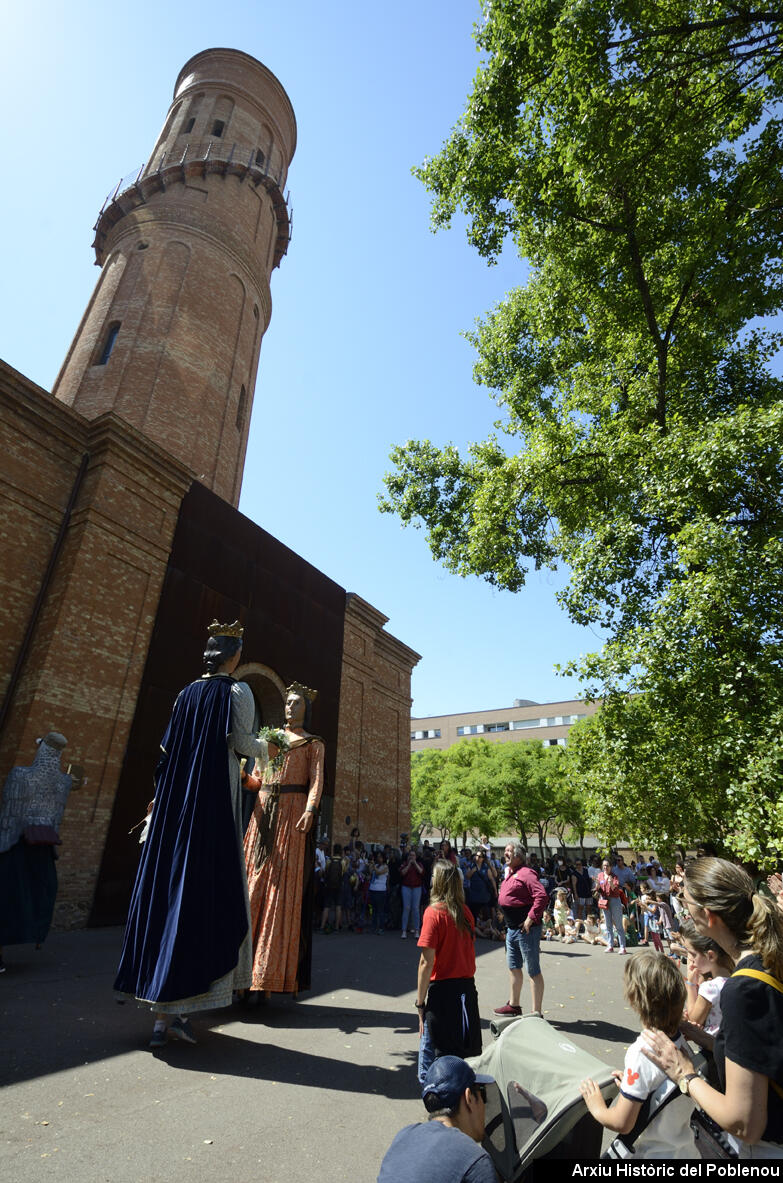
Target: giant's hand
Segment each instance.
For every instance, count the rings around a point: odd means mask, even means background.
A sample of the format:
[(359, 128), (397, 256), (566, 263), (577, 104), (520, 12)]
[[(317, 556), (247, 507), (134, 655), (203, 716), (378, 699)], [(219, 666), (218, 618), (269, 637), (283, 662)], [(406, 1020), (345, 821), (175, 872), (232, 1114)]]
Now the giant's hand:
[(306, 810), (300, 817), (295, 826), (296, 829), (306, 834), (312, 827), (316, 815), (311, 811)]

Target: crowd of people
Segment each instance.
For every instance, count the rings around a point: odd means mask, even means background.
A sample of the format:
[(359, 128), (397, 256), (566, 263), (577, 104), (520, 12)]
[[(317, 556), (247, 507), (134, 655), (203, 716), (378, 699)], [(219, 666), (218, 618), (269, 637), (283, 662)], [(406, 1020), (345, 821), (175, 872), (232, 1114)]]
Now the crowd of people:
[[(398, 847), (363, 842), (356, 827), (346, 845), (319, 842), (316, 852), (315, 926), (322, 934), (343, 931), (382, 933), (396, 931), (403, 938), (419, 935), (421, 915), (428, 902), (434, 863), (441, 858), (458, 867), (466, 904), (471, 913), (477, 937), (505, 942), (507, 925), (503, 910), (499, 905), (499, 893), (508, 869), (504, 851), (494, 847), (483, 837), (478, 845), (454, 848), (450, 840), (410, 845), (404, 835)], [(639, 944), (661, 949), (677, 930), (684, 871), (679, 861), (670, 872), (654, 857), (649, 860), (639, 857), (627, 863), (619, 854), (603, 861), (596, 855), (570, 859), (565, 853), (543, 859), (531, 851), (524, 859), (548, 894), (542, 918), (542, 939), (575, 943), (578, 939), (623, 953)]]
[[(470, 1148), (483, 1108), (484, 1088), (457, 1066), (482, 1048), (476, 983), (474, 941), (483, 909), (498, 910), (504, 927), (511, 996), (494, 1014), (512, 1019), (522, 1014), (521, 995), (524, 969), (529, 975), (533, 1013), (541, 1015), (544, 986), (538, 955), (542, 939), (573, 941), (580, 938), (626, 954), (632, 946), (648, 946), (625, 961), (624, 996), (640, 1022), (641, 1033), (627, 1051), (622, 1071), (614, 1073), (619, 1093), (610, 1105), (595, 1080), (576, 1081), (592, 1118), (617, 1136), (612, 1146), (616, 1157), (675, 1158), (707, 1157), (729, 1159), (783, 1159), (783, 879), (778, 875), (756, 883), (742, 867), (707, 853), (669, 871), (655, 858), (626, 861), (619, 855), (570, 862), (565, 855), (543, 862), (513, 842), (506, 846), (502, 865), (482, 840), (481, 858), (493, 871), (478, 872), (476, 851), (454, 852), (444, 843), (431, 864), (429, 901), (422, 915), (416, 1006), (419, 1012), (419, 1080), (425, 1105), (439, 1086), (456, 1104), (437, 1110), (439, 1119), (467, 1135), (463, 1150), (470, 1172), (453, 1178), (479, 1178), (486, 1167)], [(482, 872), (493, 886), (490, 902), (471, 902), (471, 880)], [(423, 865), (422, 852), (403, 852), (403, 859)], [(461, 1087), (453, 1091), (441, 1082), (447, 1078)], [(697, 1061), (689, 1043), (701, 1049)], [(687, 1104), (669, 1104), (683, 1096)]]

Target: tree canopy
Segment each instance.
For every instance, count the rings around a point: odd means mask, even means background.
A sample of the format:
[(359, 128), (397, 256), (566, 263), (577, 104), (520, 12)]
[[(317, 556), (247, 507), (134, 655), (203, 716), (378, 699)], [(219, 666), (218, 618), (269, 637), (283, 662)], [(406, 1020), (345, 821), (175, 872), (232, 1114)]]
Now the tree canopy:
[(445, 227), (458, 209), (466, 214), (470, 241), (491, 263), (508, 240), (530, 265), (528, 282), (509, 293), (469, 334), (477, 352), (475, 379), (491, 391), (501, 413), (491, 435), (460, 453), (454, 446), (414, 440), (394, 450), (382, 508), (426, 529), (433, 554), (451, 570), (519, 591), (530, 569), (566, 563), (572, 576), (560, 599), (574, 620), (604, 630), (604, 649), (568, 666), (602, 707), (575, 735), (569, 773), (587, 789), (596, 825), (639, 841), (716, 839), (737, 854), (761, 862), (777, 857), (782, 843), (783, 471), (783, 385), (769, 366), (782, 341), (769, 322), (783, 300), (779, 241), (783, 222), (782, 13), (740, 10), (735, 4), (676, 0), (491, 0), (474, 35), (483, 58), (463, 115), (440, 153), (416, 171), (433, 196), (433, 226)]
[(555, 831), (562, 840), (576, 838), (581, 842), (585, 829), (581, 793), (573, 791), (565, 777), (562, 748), (544, 748), (538, 740), (494, 743), (482, 738), (461, 740), (444, 751), (432, 750), (413, 754), (411, 764), (412, 827), (431, 826), (443, 834), (464, 832), (526, 836), (535, 833), (542, 848), (548, 833)]

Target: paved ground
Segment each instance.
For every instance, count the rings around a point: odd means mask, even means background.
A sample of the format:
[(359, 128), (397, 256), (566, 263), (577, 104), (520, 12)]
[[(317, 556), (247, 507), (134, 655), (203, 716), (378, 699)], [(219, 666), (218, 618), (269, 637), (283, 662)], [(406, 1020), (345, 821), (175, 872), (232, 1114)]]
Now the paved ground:
[[(297, 1003), (281, 996), (254, 1013), (234, 1008), (195, 1017), (199, 1045), (174, 1044), (155, 1054), (145, 1048), (152, 1025), (147, 1011), (113, 1002), (111, 989), (122, 934), (118, 928), (53, 934), (40, 951), (18, 946), (5, 950), (8, 972), (0, 977), (1, 1055), (0, 1176), (5, 1183), (36, 1183), (40, 1180), (123, 1183), (215, 1183), (249, 1177), (264, 1183), (330, 1183), (374, 1181), (384, 1152), (398, 1128), (424, 1115), (416, 1088), (415, 942), (390, 932), (382, 937), (344, 933), (315, 937), (313, 989)], [(585, 945), (544, 945), (545, 1011), (555, 1026), (612, 1066), (621, 1066), (624, 1049), (636, 1034), (634, 1017), (622, 1000), (622, 958)], [(507, 974), (502, 946), (479, 941), (477, 977), (480, 1006), (487, 1027), (492, 1008), (507, 998)], [(530, 1006), (526, 982), (523, 1004)]]

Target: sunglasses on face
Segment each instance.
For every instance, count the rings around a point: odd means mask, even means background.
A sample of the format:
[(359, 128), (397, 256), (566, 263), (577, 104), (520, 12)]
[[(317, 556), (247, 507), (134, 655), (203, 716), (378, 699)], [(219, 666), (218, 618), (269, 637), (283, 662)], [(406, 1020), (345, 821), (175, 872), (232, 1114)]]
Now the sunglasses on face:
[(486, 1103), (487, 1097), (486, 1087), (483, 1083), (474, 1085), (472, 1090), (474, 1094), (479, 1096), (485, 1104)]

